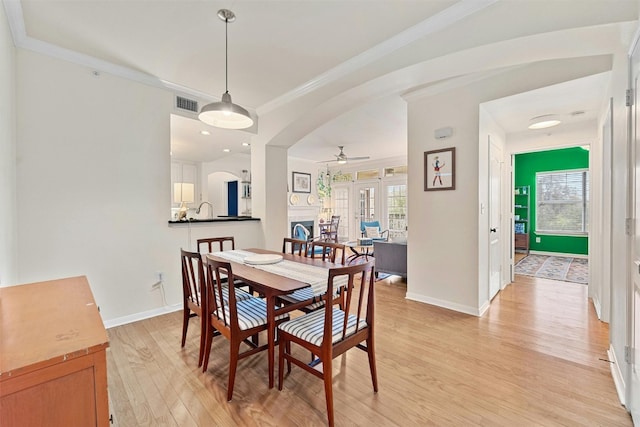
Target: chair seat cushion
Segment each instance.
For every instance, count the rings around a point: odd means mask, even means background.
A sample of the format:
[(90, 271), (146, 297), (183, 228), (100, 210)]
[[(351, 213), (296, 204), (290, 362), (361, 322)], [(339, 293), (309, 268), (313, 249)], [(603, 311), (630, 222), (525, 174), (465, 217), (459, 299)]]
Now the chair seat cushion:
[[(254, 297), (247, 292), (237, 288), (235, 290), (236, 300), (239, 301)], [(222, 285), (222, 290), (223, 298), (227, 303), (229, 299), (229, 294), (228, 285)], [(197, 300), (192, 296), (187, 297), (195, 304)], [(198, 301), (202, 301), (200, 292), (198, 292)]]
[[(278, 326), (279, 329), (310, 343), (318, 346), (322, 344), (324, 329), (325, 309), (321, 309), (294, 319), (283, 323)], [(342, 330), (345, 312), (336, 307), (332, 307), (332, 343), (336, 343), (342, 339)], [(368, 326), (366, 321), (361, 318), (358, 324), (357, 316), (350, 314), (348, 316), (346, 338), (356, 332), (356, 325), (360, 331)]]
[[(251, 296), (249, 298), (242, 300), (237, 300), (236, 303), (238, 318), (238, 322), (240, 330), (245, 330), (267, 324), (267, 308), (265, 300)], [(227, 321), (228, 322), (230, 318), (229, 307), (225, 304), (224, 310)], [(276, 321), (289, 318), (287, 313), (282, 315), (276, 316)], [(218, 318), (222, 319), (222, 314), (220, 309), (218, 309), (216, 314)]]
[[(289, 300), (293, 300), (299, 302), (310, 300), (314, 298), (314, 295), (311, 287), (306, 287), (295, 291), (287, 296)], [(312, 311), (324, 306), (324, 302), (325, 301), (321, 300), (305, 306), (305, 309)], [(316, 299), (320, 299), (320, 296), (316, 296), (315, 295)]]

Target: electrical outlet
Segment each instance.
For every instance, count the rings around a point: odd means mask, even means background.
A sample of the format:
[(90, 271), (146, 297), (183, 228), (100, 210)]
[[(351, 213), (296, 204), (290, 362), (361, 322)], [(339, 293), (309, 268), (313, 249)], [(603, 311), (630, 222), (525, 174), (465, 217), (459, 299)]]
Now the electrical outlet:
[(537, 242), (535, 243), (541, 243), (541, 237), (536, 237), (535, 241)]

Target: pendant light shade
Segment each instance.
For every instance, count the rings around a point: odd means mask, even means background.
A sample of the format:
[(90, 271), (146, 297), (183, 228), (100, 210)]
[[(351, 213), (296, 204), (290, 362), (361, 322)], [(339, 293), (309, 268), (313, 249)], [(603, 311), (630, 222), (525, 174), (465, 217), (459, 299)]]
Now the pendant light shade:
[(222, 96), (222, 101), (211, 103), (203, 106), (199, 115), (199, 119), (203, 122), (216, 127), (230, 129), (244, 129), (252, 126), (254, 122), (246, 109), (236, 104), (232, 103), (230, 94), (226, 91)]
[(228, 89), (228, 45), (227, 29), (228, 23), (235, 21), (235, 15), (232, 11), (225, 9), (221, 9), (218, 13), (218, 17), (225, 22), (225, 92), (223, 93), (221, 101), (208, 104), (202, 107), (198, 118), (203, 122), (216, 127), (228, 129), (244, 129), (252, 126), (254, 122), (247, 110), (240, 106), (232, 102)]

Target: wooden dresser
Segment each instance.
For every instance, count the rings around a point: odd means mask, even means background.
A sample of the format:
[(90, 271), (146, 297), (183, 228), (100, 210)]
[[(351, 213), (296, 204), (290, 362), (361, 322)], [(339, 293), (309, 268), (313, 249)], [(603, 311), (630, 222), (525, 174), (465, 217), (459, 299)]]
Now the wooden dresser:
[(106, 360), (108, 337), (86, 278), (82, 276), (23, 285), (0, 288), (0, 426), (77, 426), (109, 426)]

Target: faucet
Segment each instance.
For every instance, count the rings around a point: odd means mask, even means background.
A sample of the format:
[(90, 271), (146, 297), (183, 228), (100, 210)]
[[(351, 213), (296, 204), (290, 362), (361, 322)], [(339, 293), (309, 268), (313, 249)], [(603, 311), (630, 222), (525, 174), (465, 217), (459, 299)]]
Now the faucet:
[(203, 201), (196, 210), (195, 212), (196, 214), (200, 214), (201, 209), (204, 204), (209, 205), (210, 209), (210, 216), (212, 220), (213, 218), (213, 208), (212, 204), (207, 201)]

